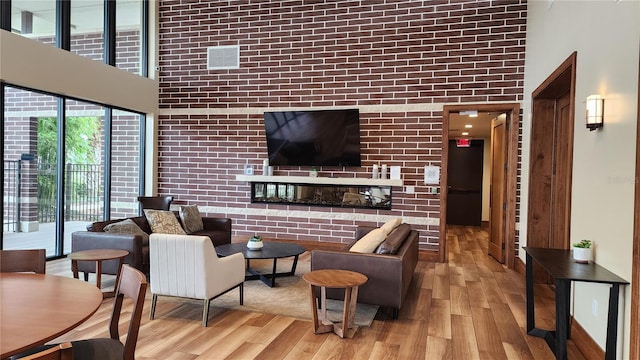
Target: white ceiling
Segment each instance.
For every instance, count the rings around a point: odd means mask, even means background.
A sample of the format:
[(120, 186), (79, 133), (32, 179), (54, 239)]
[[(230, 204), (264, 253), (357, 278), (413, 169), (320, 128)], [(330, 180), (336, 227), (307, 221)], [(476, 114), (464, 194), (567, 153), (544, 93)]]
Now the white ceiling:
[[(490, 138), (491, 130), (491, 120), (502, 114), (499, 112), (484, 112), (478, 111), (478, 117), (470, 117), (466, 115), (461, 115), (458, 113), (449, 113), (449, 138), (452, 139), (464, 137), (467, 138)], [(469, 135), (465, 136), (462, 135), (463, 130), (469, 132)], [(467, 124), (472, 125), (472, 128), (464, 128)]]

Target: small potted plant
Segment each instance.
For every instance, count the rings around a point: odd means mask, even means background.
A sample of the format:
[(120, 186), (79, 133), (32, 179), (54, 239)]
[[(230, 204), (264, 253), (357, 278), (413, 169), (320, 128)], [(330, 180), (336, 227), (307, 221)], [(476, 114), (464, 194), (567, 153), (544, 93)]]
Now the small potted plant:
[(249, 239), (249, 240), (247, 244), (248, 249), (251, 250), (258, 250), (262, 249), (263, 245), (263, 244), (261, 236), (255, 235)]
[(575, 262), (582, 263), (587, 263), (593, 260), (593, 244), (591, 240), (584, 239), (579, 242), (573, 244), (573, 258)]

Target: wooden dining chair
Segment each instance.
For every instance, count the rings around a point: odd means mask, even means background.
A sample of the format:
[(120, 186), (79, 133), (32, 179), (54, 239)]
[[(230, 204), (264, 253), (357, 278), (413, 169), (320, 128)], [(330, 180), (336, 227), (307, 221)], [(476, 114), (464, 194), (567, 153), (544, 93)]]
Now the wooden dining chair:
[(73, 354), (72, 343), (66, 342), (49, 348), (33, 354), (23, 357), (17, 359), (24, 360), (73, 360)]
[(170, 205), (173, 199), (173, 196), (139, 196), (137, 199), (140, 204), (142, 209), (148, 209), (163, 210), (167, 211), (170, 210)]
[[(135, 349), (137, 341), (147, 286), (147, 281), (145, 275), (136, 269), (126, 264), (122, 266), (119, 280), (115, 294), (115, 299), (109, 327), (110, 338), (97, 338), (75, 341), (72, 342), (73, 350), (73, 356), (75, 360), (90, 360), (94, 359), (113, 360), (134, 360)], [(120, 341), (118, 326), (123, 303), (125, 297), (129, 298), (134, 302), (127, 334), (124, 344)]]
[(39, 274), (45, 274), (46, 266), (46, 249), (24, 249), (22, 250), (0, 250), (0, 272), (31, 272)]

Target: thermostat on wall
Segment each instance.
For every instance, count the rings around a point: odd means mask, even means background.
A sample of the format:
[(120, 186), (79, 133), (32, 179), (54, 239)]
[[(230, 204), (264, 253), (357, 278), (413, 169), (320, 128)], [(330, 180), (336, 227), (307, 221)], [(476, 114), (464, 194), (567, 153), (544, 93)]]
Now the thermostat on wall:
[(254, 174), (254, 169), (252, 165), (248, 164), (246, 164), (244, 170), (244, 175), (248, 175), (249, 176)]

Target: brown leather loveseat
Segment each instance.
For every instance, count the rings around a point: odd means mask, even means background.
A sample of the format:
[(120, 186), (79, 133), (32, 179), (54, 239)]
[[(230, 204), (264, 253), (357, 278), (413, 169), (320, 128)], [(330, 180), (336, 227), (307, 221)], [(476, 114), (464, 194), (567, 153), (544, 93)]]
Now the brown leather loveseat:
[[(328, 269), (339, 269), (355, 271), (368, 276), (368, 281), (358, 289), (358, 302), (363, 303), (393, 308), (393, 318), (397, 319), (398, 313), (402, 306), (413, 277), (414, 272), (418, 259), (418, 232), (411, 229), (410, 224), (401, 224), (387, 236), (387, 240), (401, 241), (400, 247), (391, 254), (363, 253), (349, 251), (356, 241), (375, 228), (367, 227), (357, 227), (355, 240), (340, 250), (312, 250), (311, 255), (311, 270)], [(343, 300), (344, 296), (344, 289), (327, 289), (327, 298)]]
[[(128, 264), (147, 274), (149, 273), (149, 247), (148, 236), (137, 234), (106, 233), (104, 229), (109, 224), (120, 222), (127, 219), (118, 219), (105, 221), (95, 222), (87, 226), (87, 231), (79, 231), (72, 233), (72, 252), (95, 249), (118, 249), (130, 251), (128, 256), (124, 258), (124, 263)], [(208, 236), (215, 246), (231, 243), (231, 219), (227, 218), (203, 217), (202, 218), (204, 229), (190, 234)], [(145, 216), (140, 216), (129, 218), (143, 231), (147, 234), (151, 234), (151, 228)], [(89, 273), (95, 273), (95, 263), (82, 261), (77, 263), (79, 271), (84, 272), (85, 280)], [(102, 273), (115, 275), (117, 268), (117, 260), (111, 260), (103, 262)], [(181, 223), (178, 212), (173, 212)]]

